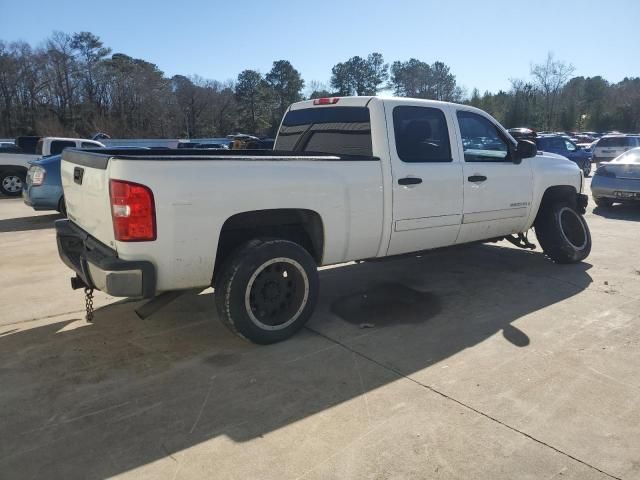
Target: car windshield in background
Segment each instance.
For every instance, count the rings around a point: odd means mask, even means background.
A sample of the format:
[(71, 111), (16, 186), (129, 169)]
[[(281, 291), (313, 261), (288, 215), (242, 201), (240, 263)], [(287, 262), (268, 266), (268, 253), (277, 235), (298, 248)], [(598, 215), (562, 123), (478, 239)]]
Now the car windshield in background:
[(312, 152), (343, 155), (372, 156), (372, 147), (370, 117), (368, 107), (330, 107), (328, 108), (312, 108), (289, 111), (284, 118), (277, 139), (274, 149), (280, 151), (303, 152)]
[(640, 148), (636, 148), (625, 153), (621, 155), (617, 158), (610, 163), (631, 164), (640, 164)]

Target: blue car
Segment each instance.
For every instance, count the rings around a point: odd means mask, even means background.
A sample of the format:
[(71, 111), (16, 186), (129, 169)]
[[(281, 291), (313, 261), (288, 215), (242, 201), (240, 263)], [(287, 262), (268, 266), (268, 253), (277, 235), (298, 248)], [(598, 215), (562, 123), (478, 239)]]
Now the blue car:
[(22, 192), (24, 202), (36, 210), (56, 210), (66, 216), (66, 211), (60, 174), (61, 154), (48, 157), (29, 162), (30, 166), (27, 173), (26, 182)]
[[(29, 162), (30, 167), (27, 172), (26, 182), (22, 192), (24, 203), (36, 210), (55, 210), (66, 216), (66, 209), (61, 181), (61, 175), (60, 171), (62, 154), (42, 158)], [(145, 150), (149, 147), (129, 146), (117, 146), (117, 150)]]
[(589, 177), (591, 170), (591, 153), (579, 147), (569, 139), (560, 135), (540, 135), (535, 140), (539, 151), (543, 151), (561, 155), (576, 163), (583, 172), (584, 176)]

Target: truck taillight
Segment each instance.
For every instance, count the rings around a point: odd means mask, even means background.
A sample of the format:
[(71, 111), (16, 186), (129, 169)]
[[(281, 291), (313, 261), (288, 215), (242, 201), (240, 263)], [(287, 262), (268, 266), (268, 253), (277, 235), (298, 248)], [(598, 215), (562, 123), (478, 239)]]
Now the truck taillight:
[(330, 105), (338, 103), (339, 99), (339, 97), (323, 97), (325, 98), (320, 98), (314, 99), (313, 104), (316, 105)]
[(155, 202), (152, 191), (148, 187), (135, 183), (119, 180), (110, 180), (110, 195), (114, 233), (116, 240), (125, 242), (146, 241), (156, 240)]

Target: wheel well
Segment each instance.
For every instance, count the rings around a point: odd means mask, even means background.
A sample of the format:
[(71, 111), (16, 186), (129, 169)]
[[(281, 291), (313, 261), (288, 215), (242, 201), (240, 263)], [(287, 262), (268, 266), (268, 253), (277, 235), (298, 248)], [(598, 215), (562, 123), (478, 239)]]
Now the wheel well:
[(222, 261), (236, 248), (249, 240), (257, 238), (274, 238), (290, 240), (304, 247), (319, 265), (322, 261), (324, 244), (324, 229), (321, 217), (317, 212), (305, 209), (269, 209), (245, 212), (234, 215), (226, 220), (222, 227), (219, 238), (214, 271), (214, 275)]
[(543, 195), (534, 224), (545, 209), (559, 201), (565, 201), (570, 203), (575, 206), (577, 193), (575, 187), (568, 185), (558, 185), (547, 188)]
[(22, 166), (14, 166), (8, 165), (10, 166), (0, 166), (0, 174), (11, 173), (19, 173), (25, 175), (26, 175), (28, 169)]

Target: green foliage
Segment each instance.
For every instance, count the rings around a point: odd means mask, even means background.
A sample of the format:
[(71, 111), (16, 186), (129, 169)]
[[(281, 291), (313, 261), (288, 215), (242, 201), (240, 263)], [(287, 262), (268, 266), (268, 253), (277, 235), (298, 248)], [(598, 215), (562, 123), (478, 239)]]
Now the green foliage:
[[(25, 42), (0, 42), (0, 136), (9, 138), (25, 134), (33, 134), (88, 137), (99, 131), (121, 138), (150, 137), (199, 137), (222, 136), (238, 131), (262, 135), (274, 135), (282, 116), (290, 104), (302, 100), (305, 83), (300, 74), (288, 60), (276, 60), (266, 75), (250, 69), (241, 72), (235, 81), (222, 82), (178, 75), (168, 78), (154, 64), (119, 53), (113, 53), (91, 32), (66, 33), (54, 32), (39, 48), (33, 48)], [(488, 111), (506, 126), (527, 126), (540, 130), (640, 131), (640, 78), (627, 78), (613, 85), (600, 76), (571, 78), (574, 67), (549, 55), (543, 62), (532, 66), (529, 80), (512, 79), (508, 91), (480, 93), (476, 88), (465, 102)], [(351, 95), (373, 95), (389, 87), (398, 96), (463, 102), (464, 93), (447, 65), (439, 61), (428, 63), (415, 58), (393, 62), (390, 69), (380, 53), (371, 53), (366, 58), (355, 56), (332, 67), (330, 85), (314, 81), (307, 83), (306, 93), (309, 98)]]
[(335, 90), (337, 95), (342, 96), (356, 95), (361, 96), (372, 95), (376, 95), (381, 89), (388, 77), (388, 64), (385, 64), (383, 57), (380, 53), (371, 53), (366, 59), (358, 56), (353, 57), (344, 62), (338, 63), (332, 68), (331, 87)]
[(455, 75), (450, 72), (450, 68), (438, 60), (431, 65), (411, 57), (407, 62), (395, 61), (391, 67), (391, 78), (389, 86), (393, 89), (397, 96), (457, 102), (462, 100), (463, 94), (462, 90), (456, 83)]

